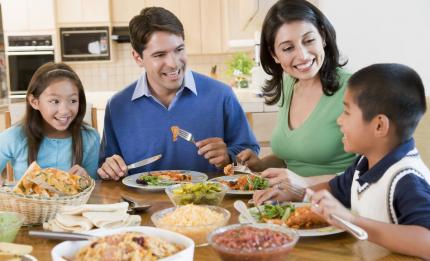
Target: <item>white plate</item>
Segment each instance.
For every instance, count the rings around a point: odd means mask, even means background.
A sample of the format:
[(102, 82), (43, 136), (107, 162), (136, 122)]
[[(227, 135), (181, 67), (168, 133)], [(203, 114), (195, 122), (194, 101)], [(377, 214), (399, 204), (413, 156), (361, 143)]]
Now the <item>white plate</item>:
[[(211, 179), (210, 181), (217, 181), (219, 182), (220, 180), (225, 181), (235, 181), (240, 177), (245, 175), (247, 174), (238, 174), (236, 175), (226, 176), (222, 176)], [(231, 190), (227, 190), (226, 194), (239, 195), (253, 195), (254, 193), (254, 191), (253, 190), (249, 191), (241, 190), (235, 190), (229, 189)]]
[[(173, 255), (159, 260), (166, 261), (180, 260), (189, 261), (193, 260), (195, 244), (191, 239), (183, 235), (173, 232), (158, 228), (152, 227), (139, 226), (137, 227), (126, 227), (115, 229), (100, 229), (92, 230), (85, 233), (90, 235), (99, 236), (103, 236), (115, 234), (125, 232), (140, 232), (150, 236), (156, 236), (165, 240), (172, 243), (183, 245), (185, 249)], [(51, 256), (54, 261), (67, 261), (63, 257), (70, 259), (78, 252), (80, 248), (90, 243), (86, 239), (84, 241), (66, 241), (56, 245), (51, 252)]]
[[(322, 236), (335, 234), (340, 233), (345, 231), (333, 226), (326, 226), (328, 227), (324, 227), (315, 229), (297, 229), (297, 231), (301, 237), (305, 237)], [(290, 204), (293, 204), (296, 208), (308, 205), (310, 204), (308, 203), (296, 203), (294, 202)], [(246, 219), (241, 215), (240, 214), (238, 218), (240, 223), (247, 223)], [(257, 213), (257, 207), (254, 207), (249, 209), (251, 213)], [(263, 206), (260, 206), (260, 210), (261, 208)]]
[[(145, 185), (137, 183), (136, 181), (139, 177), (143, 175), (147, 175), (152, 172), (142, 172), (144, 173), (140, 173), (125, 177), (122, 181), (123, 184), (127, 186), (141, 189), (146, 190), (164, 190), (165, 188), (169, 186), (170, 185), (157, 186), (149, 185)], [(152, 171), (155, 172), (167, 172), (178, 171), (184, 174), (190, 175), (191, 177), (191, 182), (202, 182), (206, 181), (209, 177), (205, 174), (200, 172), (193, 171), (179, 170), (164, 170), (160, 171)]]

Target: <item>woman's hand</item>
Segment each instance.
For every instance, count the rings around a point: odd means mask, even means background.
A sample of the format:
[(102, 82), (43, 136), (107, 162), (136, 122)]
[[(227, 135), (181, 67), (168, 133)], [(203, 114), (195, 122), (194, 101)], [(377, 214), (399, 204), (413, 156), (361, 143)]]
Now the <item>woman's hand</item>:
[(254, 204), (257, 206), (263, 204), (267, 201), (276, 201), (280, 202), (287, 201), (291, 200), (290, 196), (287, 192), (283, 191), (281, 191), (278, 187), (274, 187), (264, 190), (259, 190), (254, 192), (253, 197)]
[(88, 174), (86, 170), (82, 167), (81, 166), (76, 164), (76, 165), (73, 166), (69, 171), (70, 174), (75, 174), (81, 176), (88, 176)]
[(245, 149), (236, 155), (236, 160), (241, 164), (246, 166), (252, 170), (253, 171), (260, 171), (264, 170), (263, 163), (261, 159), (250, 149)]
[(338, 201), (331, 193), (324, 189), (316, 192), (314, 192), (308, 188), (306, 193), (310, 196), (311, 204), (312, 202), (311, 210), (325, 218), (331, 225), (338, 226), (337, 220), (332, 219), (333, 214), (346, 220), (352, 223), (354, 223), (355, 216)]
[(272, 186), (279, 184), (283, 182), (287, 182), (289, 181), (288, 170), (284, 168), (269, 168), (261, 173), (261, 177), (266, 179), (269, 181), (269, 185)]

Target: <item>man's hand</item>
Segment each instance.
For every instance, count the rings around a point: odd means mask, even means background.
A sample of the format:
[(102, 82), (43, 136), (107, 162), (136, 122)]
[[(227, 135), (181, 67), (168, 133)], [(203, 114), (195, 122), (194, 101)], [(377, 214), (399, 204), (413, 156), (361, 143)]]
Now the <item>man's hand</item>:
[(222, 138), (213, 137), (196, 142), (196, 146), (198, 147), (198, 154), (203, 156), (206, 159), (212, 164), (216, 166), (217, 168), (221, 168), (225, 166), (230, 163), (230, 158), (228, 153), (227, 146)]
[(113, 155), (113, 156), (106, 158), (105, 162), (102, 165), (97, 171), (98, 175), (103, 179), (107, 180), (111, 179), (118, 180), (122, 177), (125, 176), (128, 170), (126, 164), (120, 155)]

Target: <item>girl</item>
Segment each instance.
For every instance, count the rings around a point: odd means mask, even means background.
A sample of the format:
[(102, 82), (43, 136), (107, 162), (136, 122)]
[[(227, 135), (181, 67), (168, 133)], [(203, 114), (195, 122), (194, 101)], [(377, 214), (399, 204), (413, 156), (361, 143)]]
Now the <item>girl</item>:
[(88, 174), (94, 178), (98, 177), (96, 173), (98, 160), (100, 140), (98, 132), (83, 122), (86, 109), (86, 100), (82, 83), (72, 68), (63, 63), (54, 63), (50, 62), (43, 65), (35, 72), (30, 82), (26, 97), (26, 111), (23, 121), (0, 133), (0, 171), (4, 168), (9, 160), (13, 167), (15, 179), (20, 179), (30, 164), (35, 160), (42, 168), (53, 167), (76, 174)]

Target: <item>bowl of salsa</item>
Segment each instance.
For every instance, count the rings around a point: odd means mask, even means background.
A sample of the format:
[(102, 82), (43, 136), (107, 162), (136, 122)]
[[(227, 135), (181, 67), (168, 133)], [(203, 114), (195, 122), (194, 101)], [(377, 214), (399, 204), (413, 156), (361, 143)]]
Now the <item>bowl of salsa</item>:
[(236, 224), (223, 227), (217, 229), (208, 235), (208, 242), (220, 256), (222, 260), (239, 261), (239, 260), (258, 261), (279, 261), (286, 260), (288, 255), (293, 249), (299, 238), (298, 233), (294, 230), (279, 225), (260, 223), (262, 224)]

